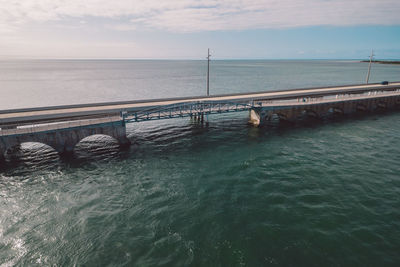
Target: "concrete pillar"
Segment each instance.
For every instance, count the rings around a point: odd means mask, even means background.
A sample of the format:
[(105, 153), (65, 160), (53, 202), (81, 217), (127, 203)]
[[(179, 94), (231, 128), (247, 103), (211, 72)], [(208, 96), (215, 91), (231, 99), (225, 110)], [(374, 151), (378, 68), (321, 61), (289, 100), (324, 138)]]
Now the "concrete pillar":
[(292, 108), (292, 117), (291, 115), (292, 120), (297, 120), (302, 114), (302, 109), (300, 108)]
[(2, 140), (0, 140), (0, 163), (4, 161), (4, 156), (5, 150), (6, 150), (4, 145), (2, 144)]
[(369, 111), (373, 111), (377, 108), (376, 107), (374, 99), (370, 99), (366, 100), (366, 105)]
[(396, 106), (400, 106), (400, 97), (396, 97), (395, 104)]
[(366, 107), (365, 103), (361, 102), (358, 102), (356, 106), (356, 111), (364, 112), (367, 111), (367, 107)]
[(120, 126), (114, 127), (112, 129), (113, 132), (111, 136), (116, 139), (121, 147), (126, 147), (130, 145), (131, 143), (126, 134), (126, 128), (125, 124)]
[(397, 98), (391, 97), (387, 98), (386, 99), (387, 105), (389, 109), (391, 109), (395, 107), (396, 99)]
[(329, 112), (330, 106), (326, 104), (320, 104), (322, 105), (318, 105), (318, 107), (317, 112), (319, 117), (323, 118), (328, 116), (329, 114)]
[(250, 123), (255, 126), (256, 126), (256, 127), (260, 125), (261, 121), (260, 114), (260, 110), (252, 109), (251, 109), (249, 113), (249, 123)]
[(343, 102), (342, 104), (343, 108), (343, 110), (342, 108), (344, 114), (349, 114), (353, 113), (352, 104), (351, 102)]

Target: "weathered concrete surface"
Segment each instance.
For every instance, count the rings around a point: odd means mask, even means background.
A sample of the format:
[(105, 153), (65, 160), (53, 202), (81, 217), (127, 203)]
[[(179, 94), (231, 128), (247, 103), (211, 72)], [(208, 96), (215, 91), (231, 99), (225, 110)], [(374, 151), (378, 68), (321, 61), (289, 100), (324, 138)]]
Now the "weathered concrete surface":
[(63, 154), (72, 152), (76, 144), (86, 137), (98, 134), (106, 135), (115, 138), (121, 146), (126, 146), (130, 144), (129, 140), (126, 136), (126, 129), (123, 121), (117, 121), (119, 122), (114, 122), (70, 128), (62, 129), (58, 129), (47, 131), (12, 135), (4, 136), (0, 136), (0, 158), (4, 157), (4, 153), (9, 149), (11, 149), (25, 142), (36, 142), (45, 144), (55, 149), (58, 153)]
[(336, 114), (348, 115), (357, 112), (373, 112), (377, 110), (392, 109), (400, 106), (400, 96), (397, 95), (383, 97), (332, 102), (330, 103), (324, 102), (320, 103), (316, 102), (293, 104), (290, 106), (280, 106), (272, 107), (266, 106), (254, 108), (250, 110), (249, 118), (249, 122), (255, 126), (261, 126), (268, 123), (274, 118), (278, 117), (279, 120), (294, 121), (306, 117), (324, 118)]

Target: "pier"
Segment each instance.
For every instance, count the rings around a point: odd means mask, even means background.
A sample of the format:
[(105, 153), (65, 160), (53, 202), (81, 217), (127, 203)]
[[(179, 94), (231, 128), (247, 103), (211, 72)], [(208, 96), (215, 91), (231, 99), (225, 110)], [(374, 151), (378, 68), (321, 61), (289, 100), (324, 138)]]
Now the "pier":
[(50, 146), (61, 154), (72, 152), (76, 144), (82, 139), (92, 135), (101, 134), (110, 136), (117, 140), (122, 147), (130, 144), (126, 134), (126, 124), (145, 121), (188, 117), (203, 122), (205, 115), (245, 111), (249, 111), (249, 122), (256, 126), (261, 126), (275, 119), (293, 121), (305, 117), (325, 117), (337, 114), (349, 114), (357, 112), (373, 112), (379, 109), (392, 109), (400, 106), (400, 82), (391, 82), (393, 83), (341, 86), (317, 88), (306, 88), (286, 90), (249, 93), (160, 99), (101, 103), (6, 110), (0, 111), (0, 158), (9, 150), (25, 142), (39, 142)]

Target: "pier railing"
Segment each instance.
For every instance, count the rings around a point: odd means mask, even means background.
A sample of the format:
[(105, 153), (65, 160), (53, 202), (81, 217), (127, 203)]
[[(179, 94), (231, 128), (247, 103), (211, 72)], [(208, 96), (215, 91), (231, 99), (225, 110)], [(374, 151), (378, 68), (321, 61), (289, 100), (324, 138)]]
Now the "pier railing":
[(206, 101), (204, 102), (196, 102), (182, 103), (163, 106), (159, 106), (141, 110), (135, 111), (128, 111), (125, 118), (126, 122), (136, 122), (154, 120), (188, 117), (204, 115), (211, 114), (217, 114), (231, 112), (239, 112), (248, 110), (253, 107), (253, 102), (249, 101), (245, 103), (223, 102), (214, 102)]

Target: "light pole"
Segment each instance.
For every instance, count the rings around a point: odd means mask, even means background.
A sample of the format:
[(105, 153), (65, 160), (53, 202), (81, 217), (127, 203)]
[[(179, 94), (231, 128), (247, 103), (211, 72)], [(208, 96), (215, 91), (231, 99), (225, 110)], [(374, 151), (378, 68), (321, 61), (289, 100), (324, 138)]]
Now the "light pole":
[(207, 70), (207, 96), (209, 96), (209, 75), (210, 61), (210, 57), (211, 57), (210, 53), (210, 49), (208, 47), (208, 55), (207, 57), (208, 63), (207, 67), (208, 65)]
[(373, 50), (371, 50), (371, 52), (369, 64), (368, 71), (366, 79), (366, 84), (368, 84), (370, 75), (371, 65), (374, 54), (373, 55)]

